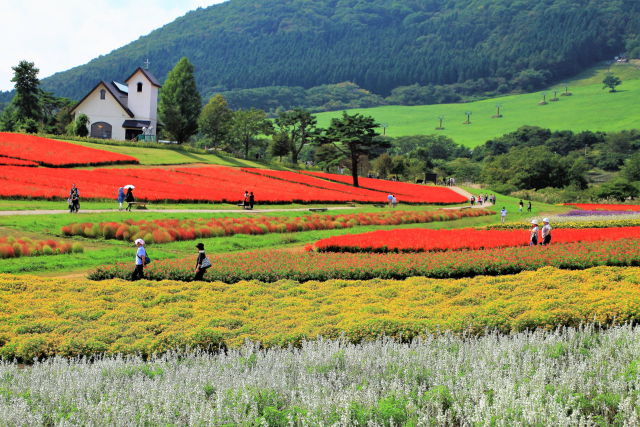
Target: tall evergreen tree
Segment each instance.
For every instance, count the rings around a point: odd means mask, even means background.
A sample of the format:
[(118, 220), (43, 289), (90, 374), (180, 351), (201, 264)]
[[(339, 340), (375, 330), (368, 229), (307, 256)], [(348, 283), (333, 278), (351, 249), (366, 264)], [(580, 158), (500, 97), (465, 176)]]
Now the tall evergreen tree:
[(359, 114), (350, 115), (344, 111), (342, 117), (338, 118), (333, 118), (329, 127), (322, 138), (320, 138), (322, 143), (331, 143), (336, 147), (337, 151), (348, 157), (351, 161), (351, 169), (354, 187), (358, 187), (358, 168), (360, 160), (360, 156), (369, 154), (375, 150), (384, 146), (388, 146), (389, 142), (385, 140), (376, 140), (375, 137), (379, 135), (375, 129), (380, 126), (372, 117)]
[(201, 105), (201, 100), (200, 95), (197, 89), (194, 74), (194, 68), (187, 58), (183, 57), (169, 73), (160, 93), (159, 106), (159, 118), (163, 125), (165, 130), (179, 143), (183, 143), (196, 133), (198, 126), (197, 121), (200, 113)]
[(16, 66), (12, 68), (14, 75), (11, 81), (15, 83), (15, 95), (11, 103), (15, 106), (15, 111), (17, 122), (17, 127), (30, 132), (37, 132), (37, 124), (42, 116), (42, 112), (40, 84), (38, 77), (39, 69), (35, 67), (34, 63), (23, 60)]

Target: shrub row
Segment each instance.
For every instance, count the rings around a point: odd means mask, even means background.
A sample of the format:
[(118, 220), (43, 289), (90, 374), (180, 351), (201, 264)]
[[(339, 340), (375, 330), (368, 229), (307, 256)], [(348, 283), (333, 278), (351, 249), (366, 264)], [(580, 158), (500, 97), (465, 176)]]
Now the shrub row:
[(26, 256), (55, 255), (58, 254), (83, 252), (83, 247), (78, 243), (69, 243), (53, 240), (32, 240), (28, 238), (18, 239), (11, 237), (0, 237), (0, 258), (16, 258)]
[(75, 223), (61, 227), (61, 233), (67, 236), (76, 236), (133, 241), (138, 238), (142, 238), (148, 243), (160, 243), (239, 234), (253, 234), (284, 233), (313, 230), (341, 229), (362, 225), (391, 225), (421, 223), (427, 223), (435, 221), (451, 221), (466, 217), (475, 217), (495, 214), (491, 211), (482, 209), (470, 209), (452, 210), (422, 211), (393, 211), (381, 213), (371, 213), (328, 215), (317, 214), (298, 217), (271, 217), (267, 216), (232, 218), (187, 219), (183, 220), (126, 220), (121, 222)]

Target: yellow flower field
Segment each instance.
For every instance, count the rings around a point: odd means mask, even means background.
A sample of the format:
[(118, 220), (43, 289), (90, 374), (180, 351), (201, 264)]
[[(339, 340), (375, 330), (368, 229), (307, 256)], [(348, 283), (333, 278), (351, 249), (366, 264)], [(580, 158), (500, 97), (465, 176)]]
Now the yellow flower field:
[(24, 360), (57, 354), (65, 356), (100, 353), (152, 353), (178, 347), (218, 348), (239, 346), (247, 339), (261, 341), (266, 347), (293, 344), (320, 335), (336, 337), (343, 333), (353, 342), (375, 338), (383, 334), (405, 340), (428, 331), (447, 330), (481, 333), (488, 327), (506, 332), (538, 327), (548, 328), (594, 321), (610, 324), (640, 319), (640, 268), (599, 267), (581, 271), (569, 271), (548, 267), (515, 275), (491, 277), (485, 276), (456, 280), (442, 280), (417, 277), (399, 281), (391, 280), (305, 282), (284, 281), (268, 284), (252, 281), (229, 285), (218, 282), (130, 282), (115, 280), (95, 282), (84, 279), (62, 279), (25, 276), (0, 275), (0, 356)]

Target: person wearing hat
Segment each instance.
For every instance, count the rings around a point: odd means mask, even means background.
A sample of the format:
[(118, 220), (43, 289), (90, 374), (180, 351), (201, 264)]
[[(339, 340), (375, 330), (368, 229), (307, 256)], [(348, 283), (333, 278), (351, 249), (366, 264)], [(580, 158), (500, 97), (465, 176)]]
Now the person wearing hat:
[(549, 219), (544, 217), (543, 221), (544, 225), (542, 228), (541, 233), (542, 240), (541, 245), (549, 245), (551, 240), (551, 231), (552, 229), (549, 224)]
[(530, 239), (529, 246), (533, 246), (538, 245), (538, 230), (539, 232), (538, 225), (538, 221), (534, 219), (534, 220), (531, 221), (532, 227), (530, 234)]
[(198, 257), (196, 261), (194, 281), (202, 281), (206, 271), (211, 265), (210, 261), (206, 255), (205, 252), (203, 243), (199, 243), (195, 246), (198, 250)]
[(130, 280), (135, 281), (140, 279), (144, 279), (144, 266), (146, 262), (147, 254), (145, 248), (145, 243), (143, 239), (136, 239), (134, 242), (137, 248), (136, 254), (135, 265), (135, 269)]

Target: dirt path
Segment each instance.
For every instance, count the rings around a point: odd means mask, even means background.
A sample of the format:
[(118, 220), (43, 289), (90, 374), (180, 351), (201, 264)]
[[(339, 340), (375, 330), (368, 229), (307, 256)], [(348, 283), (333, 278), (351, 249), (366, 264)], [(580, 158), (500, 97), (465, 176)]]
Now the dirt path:
[[(453, 187), (448, 187), (452, 190), (465, 197), (466, 197), (468, 201), (472, 196), (475, 196), (473, 194), (459, 187), (451, 186)], [(484, 202), (482, 205), (476, 204), (473, 205), (472, 208), (486, 208), (492, 206), (493, 206), (493, 204), (489, 202)]]
[[(311, 208), (293, 208), (291, 209), (258, 209), (250, 210), (228, 209), (143, 209), (131, 211), (137, 213), (153, 212), (158, 213), (238, 213), (255, 214), (275, 212), (296, 212), (309, 211)], [(25, 215), (52, 215), (65, 214), (70, 215), (68, 210), (29, 210), (17, 211), (0, 211), (0, 216)], [(114, 209), (101, 209), (96, 210), (81, 210), (80, 213), (115, 213), (120, 211)], [(327, 207), (326, 210), (344, 210), (355, 209), (355, 207), (345, 206), (339, 206), (337, 207)]]

